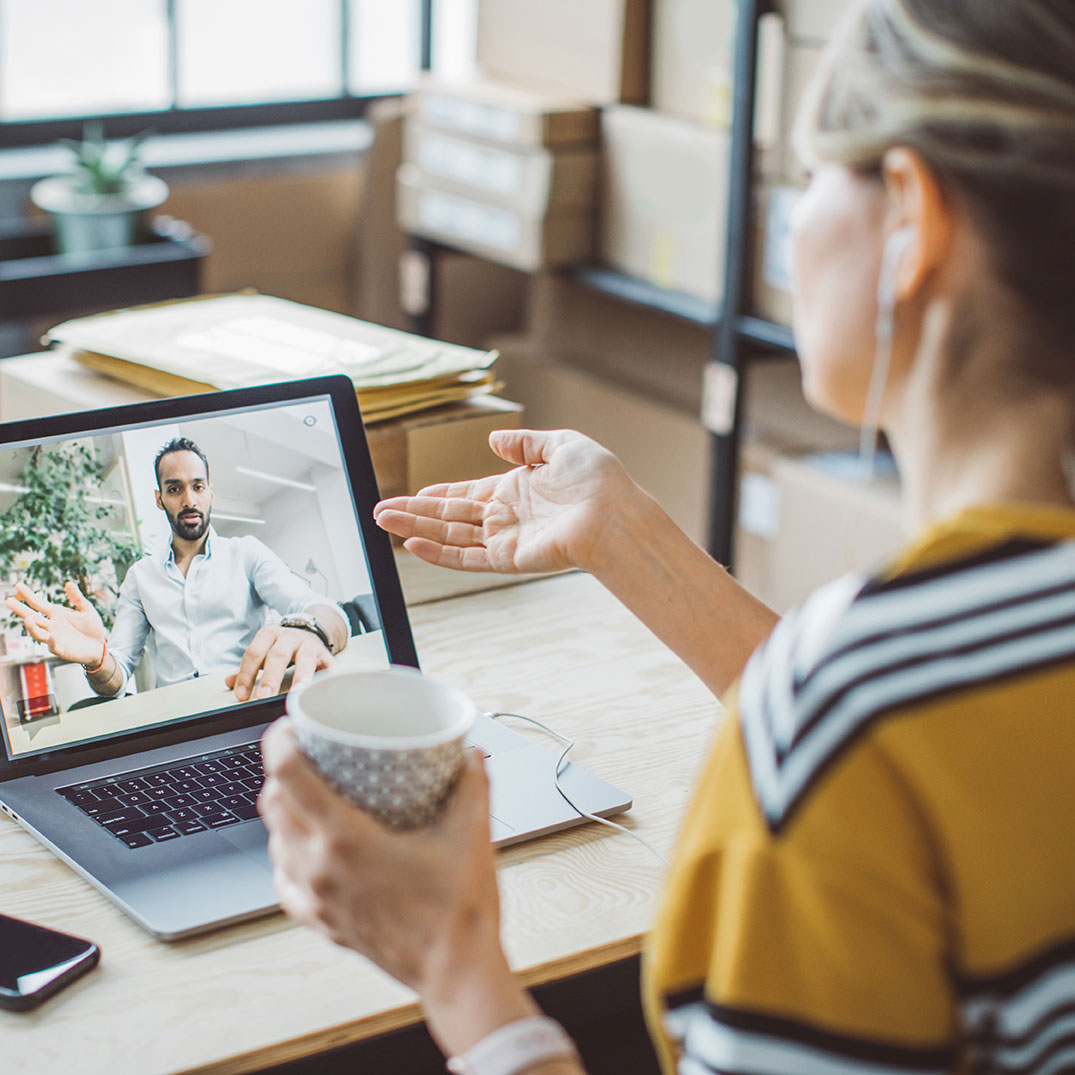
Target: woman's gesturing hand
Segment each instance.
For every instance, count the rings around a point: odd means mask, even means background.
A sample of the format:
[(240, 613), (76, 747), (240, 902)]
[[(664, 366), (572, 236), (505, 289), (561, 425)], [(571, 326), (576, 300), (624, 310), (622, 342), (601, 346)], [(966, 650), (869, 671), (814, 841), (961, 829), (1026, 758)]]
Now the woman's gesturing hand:
[(440, 565), (465, 570), (511, 573), (556, 571), (574, 567), (591, 569), (602, 548), (602, 536), (626, 498), (639, 491), (614, 455), (586, 436), (572, 431), (544, 432), (512, 429), (491, 434), (490, 445), (499, 457), (518, 465), (508, 473), (471, 481), (432, 486), (411, 497), (398, 497), (383, 501), (375, 509), (375, 520), (380, 527), (406, 539), (404, 546), (424, 560)]

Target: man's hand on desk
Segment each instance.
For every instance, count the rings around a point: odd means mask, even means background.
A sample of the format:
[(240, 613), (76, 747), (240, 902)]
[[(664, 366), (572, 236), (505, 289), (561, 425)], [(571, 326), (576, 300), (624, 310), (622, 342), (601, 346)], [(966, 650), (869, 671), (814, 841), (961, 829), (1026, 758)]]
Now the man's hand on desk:
[[(244, 654), (239, 669), (227, 676), (225, 682), (241, 702), (251, 697), (266, 698), (280, 693), (281, 685), (289, 666), (294, 665), (292, 686), (309, 678), (317, 671), (331, 667), (333, 660), (332, 653), (312, 631), (276, 625), (260, 628)], [(256, 690), (253, 685), (258, 680)]]
[(510, 472), (477, 480), (429, 487), (413, 497), (398, 497), (381, 502), (374, 511), (377, 525), (405, 539), (405, 546), (420, 558), (439, 565), (464, 570), (512, 573), (550, 572), (576, 567), (591, 571), (602, 555), (604, 531), (625, 503), (641, 492), (614, 455), (583, 434), (565, 430), (550, 432), (511, 430), (492, 433), (489, 444), (500, 457), (518, 466)]
[[(447, 1054), (461, 1054), (498, 1027), (538, 1013), (535, 1003), (512, 976), (499, 942), (499, 897), (489, 829), (489, 787), (481, 755), (471, 751), (450, 803), (434, 827), (405, 833), (392, 831), (328, 787), (298, 749), (288, 720), (277, 721), (262, 738), (266, 780), (258, 805), (267, 826), (276, 887), (284, 910), (341, 945), (359, 952), (419, 994), (433, 1035)], [(549, 1073), (578, 1072), (579, 1068), (558, 1062), (547, 1067)]]

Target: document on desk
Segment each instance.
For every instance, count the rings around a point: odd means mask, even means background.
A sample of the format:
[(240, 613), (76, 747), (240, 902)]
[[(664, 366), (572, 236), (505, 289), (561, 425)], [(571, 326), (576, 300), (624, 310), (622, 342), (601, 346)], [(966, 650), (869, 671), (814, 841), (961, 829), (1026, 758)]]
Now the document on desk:
[(494, 391), (498, 386), (490, 369), (498, 354), (441, 342), (271, 296), (247, 292), (203, 297), (120, 310), (67, 321), (50, 329), (45, 341), (70, 349), (77, 359), (96, 370), (168, 396), (241, 387), (329, 374), (343, 374), (353, 381), (366, 423)]

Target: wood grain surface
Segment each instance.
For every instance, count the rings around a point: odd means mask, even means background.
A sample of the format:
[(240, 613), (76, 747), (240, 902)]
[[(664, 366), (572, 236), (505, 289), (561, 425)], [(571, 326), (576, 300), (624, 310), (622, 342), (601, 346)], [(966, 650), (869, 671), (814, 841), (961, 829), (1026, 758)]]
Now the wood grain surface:
[[(412, 995), (359, 957), (276, 915), (178, 943), (157, 942), (12, 822), (0, 816), (0, 911), (91, 938), (103, 949), (101, 966), (32, 1013), (0, 1012), (0, 1070), (6, 1075), (169, 1075), (180, 1072), (246, 1073), (412, 1023), (420, 1017)], [(573, 759), (634, 795), (634, 808), (622, 821), (669, 855), (694, 781), (720, 717), (720, 706), (680, 662), (589, 576), (569, 574), (458, 597), (445, 597), (410, 609), (422, 668), (461, 685), (486, 709), (534, 716), (577, 740)], [(663, 866), (626, 835), (591, 824), (499, 852), (505, 942), (513, 965), (528, 984), (546, 981), (637, 952), (661, 891)], [(520, 733), (541, 740), (544, 733), (518, 723)]]

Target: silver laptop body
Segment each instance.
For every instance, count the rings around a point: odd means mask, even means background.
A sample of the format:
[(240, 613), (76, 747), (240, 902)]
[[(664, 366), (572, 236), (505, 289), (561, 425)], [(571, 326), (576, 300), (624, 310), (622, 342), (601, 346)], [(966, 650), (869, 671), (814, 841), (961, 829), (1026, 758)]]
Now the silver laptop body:
[[(0, 808), (154, 935), (168, 941), (273, 911), (277, 907), (267, 852), (267, 834), (253, 807), (257, 787), (247, 755), (269, 723), (283, 713), (284, 697), (183, 713), (142, 726), (62, 743), (64, 723), (84, 725), (87, 713), (107, 715), (107, 704), (77, 712), (54, 703), (44, 717), (33, 714), (34, 700), (0, 694), (3, 725), (0, 761)], [(321, 434), (306, 483), (279, 477), (295, 486), (345, 477), (351, 501), (345, 514), (353, 531), (350, 551), (332, 534), (337, 557), (358, 562), (370, 592), (341, 604), (352, 621), (352, 635), (381, 633), (385, 663), (418, 665), (389, 539), (371, 522), (377, 489), (352, 385), (343, 377), (329, 377), (0, 425), (0, 455), (28, 447), (138, 431), (139, 444), (149, 430), (196, 429), (211, 435), (216, 420), (231, 434), (270, 423), (294, 455), (303, 430), (289, 437), (287, 425), (296, 419)], [(501, 846), (568, 827), (584, 820), (555, 788), (557, 755), (483, 715), (469, 739), (486, 752), (492, 790), (490, 827), (493, 841)], [(571, 799), (587, 812), (605, 817), (629, 809), (631, 798), (572, 764), (561, 767), (561, 783)], [(214, 779), (218, 789), (236, 791), (225, 800), (244, 804), (210, 815), (201, 799)], [(330, 575), (334, 578), (359, 569), (349, 562)], [(168, 817), (173, 837), (157, 822)]]

